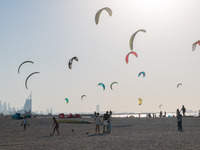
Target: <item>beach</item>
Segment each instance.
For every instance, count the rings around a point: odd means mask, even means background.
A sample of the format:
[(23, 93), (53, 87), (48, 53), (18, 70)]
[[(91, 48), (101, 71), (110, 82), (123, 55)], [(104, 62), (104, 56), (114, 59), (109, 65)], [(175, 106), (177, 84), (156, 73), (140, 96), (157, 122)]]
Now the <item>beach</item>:
[[(22, 120), (14, 120), (10, 118), (0, 118), (0, 150), (23, 150), (27, 149), (32, 150), (98, 150), (102, 149), (105, 150), (163, 150), (187, 150), (195, 150), (200, 149), (200, 118), (190, 117), (183, 117), (183, 128), (184, 132), (179, 132), (177, 129), (177, 119), (174, 117), (168, 118), (162, 117), (164, 118), (111, 118), (111, 134), (103, 133), (105, 134), (95, 135), (95, 124), (85, 124), (63, 123), (59, 123), (60, 127), (59, 126), (60, 135), (54, 134), (56, 135), (50, 136), (53, 130), (52, 126), (53, 122), (52, 118), (29, 118), (28, 120), (30, 125), (25, 131), (21, 125)], [(56, 119), (59, 120), (67, 120), (84, 121), (93, 122), (94, 118), (84, 118), (62, 119)], [(100, 127), (102, 133), (103, 126)]]

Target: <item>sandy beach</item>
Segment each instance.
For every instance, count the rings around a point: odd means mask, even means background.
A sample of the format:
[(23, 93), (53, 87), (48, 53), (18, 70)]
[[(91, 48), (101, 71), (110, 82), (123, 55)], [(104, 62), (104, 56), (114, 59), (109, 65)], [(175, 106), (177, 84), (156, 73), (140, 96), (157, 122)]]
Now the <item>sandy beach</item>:
[[(50, 136), (53, 129), (52, 127), (53, 121), (51, 118), (32, 118), (28, 119), (30, 126), (28, 126), (26, 132), (21, 125), (21, 120), (14, 120), (10, 118), (0, 118), (0, 150), (23, 150), (27, 149), (32, 150), (92, 150), (101, 150), (99, 149), (108, 150), (154, 150), (175, 150), (195, 150), (200, 149), (200, 118), (189, 117), (185, 117), (183, 120), (183, 128), (184, 132), (179, 132), (177, 129), (177, 118), (112, 118), (111, 125), (111, 134), (107, 134), (95, 135), (95, 124), (80, 124), (64, 123), (60, 123), (60, 135), (54, 134), (56, 135)], [(70, 119), (75, 120), (87, 121), (91, 122), (94, 120), (91, 118), (86, 119), (81, 118), (77, 119)], [(101, 132), (103, 128), (101, 125)], [(71, 132), (73, 128), (74, 132)]]

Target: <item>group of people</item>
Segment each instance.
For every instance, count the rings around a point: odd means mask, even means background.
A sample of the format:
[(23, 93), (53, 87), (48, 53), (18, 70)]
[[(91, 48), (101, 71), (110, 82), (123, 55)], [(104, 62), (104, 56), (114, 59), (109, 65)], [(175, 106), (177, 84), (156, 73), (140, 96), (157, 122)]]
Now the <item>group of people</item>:
[[(100, 134), (100, 125), (103, 124), (103, 133), (107, 133), (110, 134), (111, 132), (111, 118), (110, 120), (112, 113), (110, 110), (110, 115), (107, 110), (106, 112), (103, 116), (103, 117), (102, 121), (101, 118), (98, 113), (95, 112), (95, 117), (94, 122), (95, 120), (95, 134)], [(179, 109), (176, 110), (177, 122), (178, 127), (178, 131), (183, 131), (182, 126), (182, 116), (185, 116), (186, 109), (183, 104), (182, 107), (179, 111)], [(59, 130), (59, 124), (57, 120), (56, 120), (54, 116), (53, 119), (53, 126), (51, 127), (54, 127), (53, 132), (54, 135), (55, 131), (57, 131), (58, 135), (60, 134), (58, 128)], [(26, 130), (26, 125), (30, 126), (29, 125), (29, 124), (27, 120), (26, 115), (22, 121), (21, 126), (24, 126), (24, 130)], [(182, 113), (184, 115), (181, 115), (181, 111)]]
[(95, 124), (95, 134), (100, 134), (100, 126), (103, 122), (103, 133), (107, 133), (110, 134), (111, 132), (111, 123), (110, 116), (111, 118), (111, 113), (109, 114), (107, 110), (106, 112), (103, 116), (103, 120), (102, 121), (99, 115), (99, 113), (96, 113), (95, 120), (94, 118)]
[(179, 131), (183, 132), (182, 125), (182, 119), (181, 110), (182, 112), (183, 116), (185, 116), (186, 108), (184, 106), (183, 104), (181, 109), (182, 110), (177, 109), (176, 112), (177, 119), (178, 131)]

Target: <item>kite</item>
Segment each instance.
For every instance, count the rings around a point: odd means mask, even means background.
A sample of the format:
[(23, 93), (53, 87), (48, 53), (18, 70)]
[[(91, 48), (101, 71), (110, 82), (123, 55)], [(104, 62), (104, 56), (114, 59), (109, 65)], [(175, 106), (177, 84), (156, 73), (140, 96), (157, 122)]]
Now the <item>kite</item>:
[(38, 72), (34, 72), (32, 73), (26, 78), (25, 85), (26, 89), (28, 89), (27, 84), (27, 82), (29, 78), (30, 77), (34, 74), (40, 73)]
[(138, 75), (139, 78), (142, 73), (143, 77), (147, 76), (146, 75), (146, 73), (144, 72), (140, 72)]
[(128, 65), (128, 63), (129, 55), (132, 54), (136, 56), (137, 57), (138, 57), (137, 53), (133, 51), (131, 52), (130, 52), (126, 55), (125, 60)]
[(196, 48), (197, 43), (199, 46), (200, 44), (200, 40), (198, 41), (194, 43), (193, 43), (192, 48), (193, 52)]
[(68, 98), (65, 98), (66, 102), (66, 105), (69, 101)]
[(160, 110), (162, 106), (162, 105), (161, 103), (159, 106)]
[(96, 13), (95, 17), (95, 21), (97, 25), (99, 22), (100, 15), (103, 10), (107, 11), (107, 12), (111, 17), (112, 13), (112, 10), (110, 8), (106, 7), (101, 9)]
[(137, 31), (130, 37), (129, 45), (131, 50), (133, 50), (133, 45), (134, 39), (137, 33), (140, 32), (140, 31), (145, 33), (147, 31), (143, 29), (141, 29)]
[(73, 60), (76, 60), (78, 63), (78, 58), (76, 57), (74, 57), (70, 59), (68, 65), (69, 69), (73, 68), (72, 67)]
[(86, 97), (86, 95), (82, 95), (81, 98), (83, 101), (83, 97)]
[(20, 73), (20, 69), (22, 65), (26, 63), (30, 63), (34, 64), (34, 62), (30, 61), (24, 61), (23, 64), (22, 62), (18, 68), (18, 75)]
[(119, 82), (115, 82), (111, 83), (110, 87), (112, 91), (113, 90), (112, 87), (113, 84), (119, 84), (117, 83)]
[(139, 102), (139, 105), (143, 104), (142, 103), (142, 98), (138, 98)]
[(103, 83), (99, 83), (97, 86), (101, 85), (103, 88), (104, 91), (105, 89), (105, 85)]
[(177, 86), (177, 88), (181, 85), (183, 84), (181, 83), (180, 82)]

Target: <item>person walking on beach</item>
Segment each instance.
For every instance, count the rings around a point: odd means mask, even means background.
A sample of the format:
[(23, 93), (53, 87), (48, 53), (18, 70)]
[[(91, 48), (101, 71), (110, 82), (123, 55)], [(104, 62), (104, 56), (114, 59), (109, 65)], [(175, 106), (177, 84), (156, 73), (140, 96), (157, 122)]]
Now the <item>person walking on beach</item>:
[(185, 116), (186, 109), (183, 104), (181, 110), (183, 114), (183, 116)]
[(26, 125), (30, 126), (29, 125), (29, 124), (25, 115), (24, 118), (22, 121), (21, 126), (24, 126), (24, 130), (26, 130)]
[[(108, 121), (110, 118), (110, 114), (109, 116), (108, 112), (107, 110), (103, 117), (103, 125), (104, 123), (103, 129), (103, 133), (107, 133), (108, 131)], [(107, 131), (105, 131), (105, 126), (107, 129)]]
[(54, 135), (56, 129), (57, 132), (59, 136), (59, 133), (60, 135), (58, 128), (59, 128), (59, 124), (55, 118), (54, 116), (53, 118), (53, 122), (54, 120), (52, 127), (54, 127), (53, 132)]
[(182, 128), (182, 116), (178, 108), (177, 110), (177, 119), (178, 131), (183, 131)]
[(95, 119), (94, 118), (96, 128), (95, 126), (95, 134), (99, 133), (97, 134), (99, 134), (100, 132), (100, 128), (101, 120), (99, 114), (100, 113), (97, 113)]

